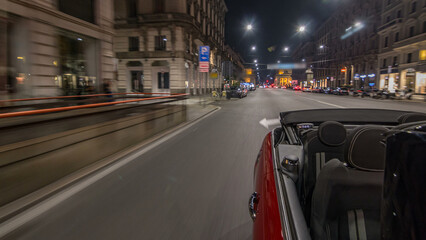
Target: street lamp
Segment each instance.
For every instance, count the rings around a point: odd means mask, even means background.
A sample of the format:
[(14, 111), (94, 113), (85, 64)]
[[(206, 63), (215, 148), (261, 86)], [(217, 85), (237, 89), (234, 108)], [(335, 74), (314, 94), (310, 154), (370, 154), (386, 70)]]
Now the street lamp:
[(252, 46), (251, 50), (254, 51), (256, 50), (256, 46)]
[(253, 27), (250, 23), (248, 26), (247, 24), (247, 28), (246, 26), (247, 30), (249, 30), (249, 31), (253, 29)]
[(322, 49), (324, 48), (324, 45), (320, 45), (319, 48)]
[(307, 28), (303, 25), (298, 28), (298, 32), (304, 32), (306, 29)]
[(286, 46), (284, 49), (285, 52), (288, 52), (289, 50), (288, 46), (287, 48)]
[(302, 58), (302, 62), (305, 62), (307, 60), (303, 59)]
[(280, 63), (280, 60), (278, 60), (277, 63)]
[(255, 58), (254, 63), (257, 63), (257, 59), (256, 60)]

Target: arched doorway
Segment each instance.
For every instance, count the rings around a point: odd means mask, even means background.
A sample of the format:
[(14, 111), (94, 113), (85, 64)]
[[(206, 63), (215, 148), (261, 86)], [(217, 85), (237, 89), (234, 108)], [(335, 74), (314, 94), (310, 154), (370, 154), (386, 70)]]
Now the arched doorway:
[(154, 61), (152, 64), (152, 92), (157, 93), (170, 93), (170, 69), (168, 61)]

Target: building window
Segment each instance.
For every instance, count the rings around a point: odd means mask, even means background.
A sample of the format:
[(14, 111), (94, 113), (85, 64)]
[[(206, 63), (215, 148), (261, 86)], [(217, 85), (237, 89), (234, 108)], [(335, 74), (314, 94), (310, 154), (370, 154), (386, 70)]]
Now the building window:
[(163, 0), (153, 0), (154, 4), (153, 2), (154, 9), (154, 13), (164, 13), (165, 11), (165, 1)]
[(136, 18), (137, 16), (137, 1), (135, 0), (128, 0), (128, 17), (131, 18)]
[(384, 46), (384, 47), (388, 47), (388, 37), (385, 37)]
[(131, 71), (130, 74), (131, 74), (131, 78), (132, 90), (134, 92), (143, 92), (143, 72), (141, 71)]
[(401, 18), (402, 17), (401, 12), (401, 10), (398, 10), (397, 14), (397, 18)]
[(167, 40), (166, 36), (162, 35), (158, 36), (155, 36), (155, 50), (158, 51), (165, 51), (166, 49), (166, 44)]
[(129, 51), (139, 51), (139, 37), (130, 37), (128, 38), (129, 46)]
[(397, 57), (396, 55), (393, 59), (393, 66), (397, 66), (398, 65), (397, 61)]
[(386, 18), (386, 22), (387, 24), (390, 20), (390, 16), (387, 16)]
[(387, 3), (387, 5), (390, 5), (391, 4), (391, 0), (388, 0)]
[(417, 2), (413, 2), (411, 6), (411, 13), (415, 13), (416, 12), (416, 8)]
[(190, 15), (191, 15), (191, 4), (189, 3), (187, 3), (187, 14)]
[(91, 23), (95, 23), (95, 14), (94, 16), (95, 9), (94, 0), (58, 0), (58, 10), (62, 12), (72, 16)]
[(385, 59), (387, 58), (383, 59), (383, 68), (386, 68), (387, 63), (387, 59)]
[(409, 37), (413, 37), (414, 35), (414, 26), (413, 26), (409, 28)]
[(398, 42), (399, 40), (399, 32), (395, 33), (395, 42)]
[(412, 53), (408, 53), (407, 56), (407, 63), (411, 63), (412, 61)]
[(158, 85), (158, 89), (169, 89), (170, 87), (170, 81), (169, 72), (158, 72), (157, 75), (158, 79), (157, 77)]
[(423, 33), (426, 33), (426, 21), (424, 21), (423, 24)]

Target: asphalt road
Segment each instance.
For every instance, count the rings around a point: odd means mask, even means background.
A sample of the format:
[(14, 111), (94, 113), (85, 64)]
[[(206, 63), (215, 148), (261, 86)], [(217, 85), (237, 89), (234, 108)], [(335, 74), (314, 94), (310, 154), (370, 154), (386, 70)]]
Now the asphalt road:
[(397, 109), (426, 112), (426, 103), (402, 102), (331, 96), (277, 89), (258, 89), (245, 98), (218, 102), (222, 109), (174, 137), (157, 146), (63, 201), (9, 235), (5, 239), (152, 239), (251, 239), (251, 222), (247, 208), (248, 197), (253, 191), (252, 185), (254, 161), (264, 136), (269, 131), (259, 124), (259, 120), (277, 118), (280, 111), (319, 108), (337, 108), (355, 107)]

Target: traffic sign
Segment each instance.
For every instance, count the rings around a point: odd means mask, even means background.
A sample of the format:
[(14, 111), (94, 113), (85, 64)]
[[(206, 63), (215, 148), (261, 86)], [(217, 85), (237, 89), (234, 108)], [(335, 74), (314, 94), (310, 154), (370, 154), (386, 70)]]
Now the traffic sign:
[(207, 68), (201, 68), (200, 67), (199, 72), (209, 72), (209, 69)]
[(209, 62), (210, 60), (210, 47), (208, 46), (200, 46), (199, 49), (199, 60), (200, 64), (202, 62)]
[(208, 70), (209, 66), (209, 62), (200, 62), (200, 68), (207, 68)]

